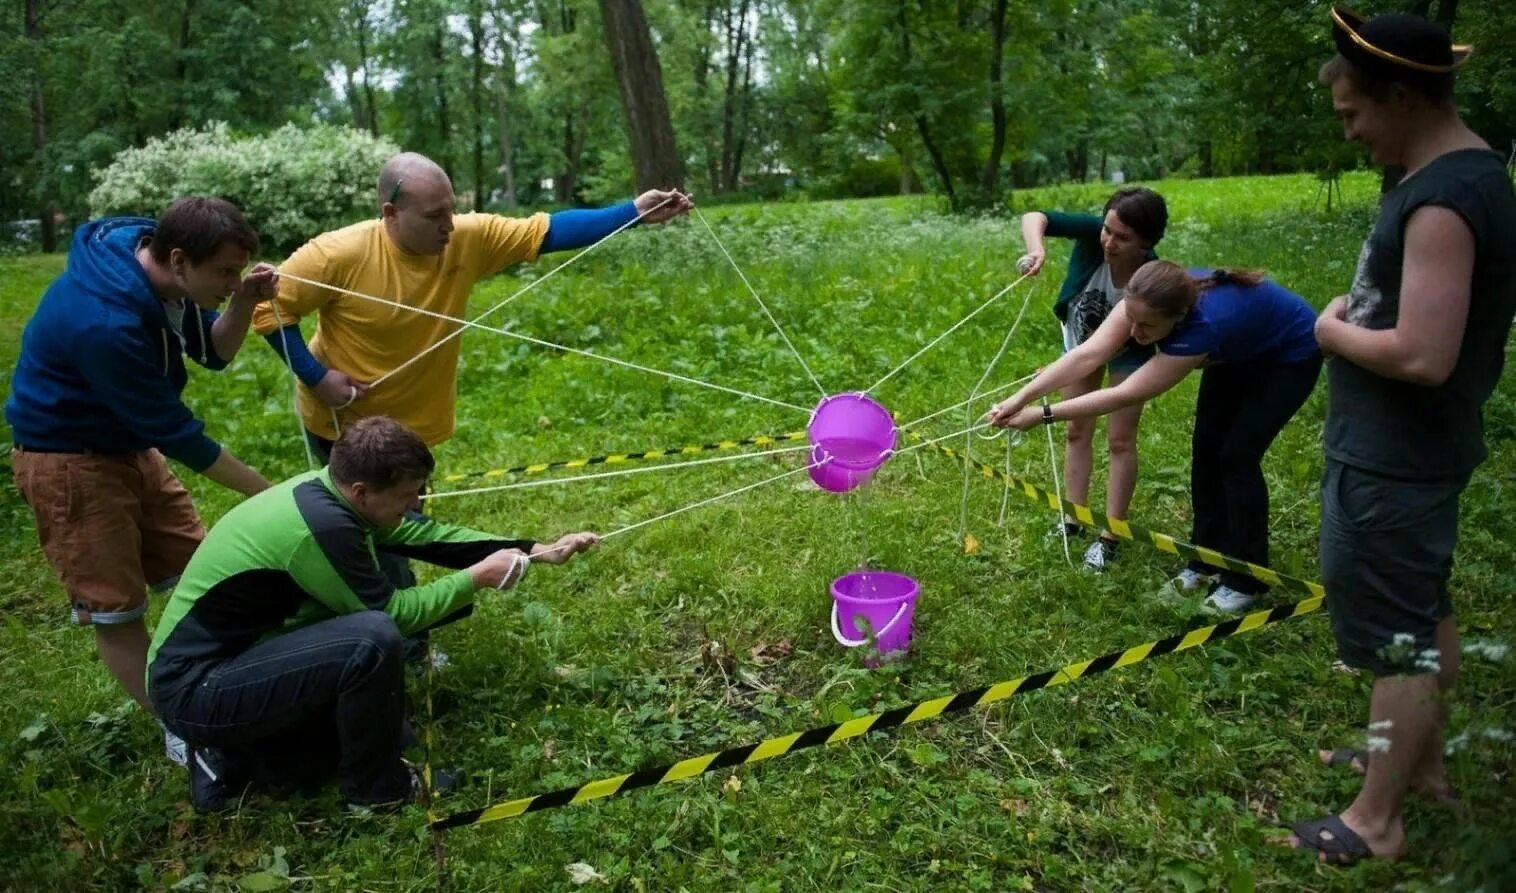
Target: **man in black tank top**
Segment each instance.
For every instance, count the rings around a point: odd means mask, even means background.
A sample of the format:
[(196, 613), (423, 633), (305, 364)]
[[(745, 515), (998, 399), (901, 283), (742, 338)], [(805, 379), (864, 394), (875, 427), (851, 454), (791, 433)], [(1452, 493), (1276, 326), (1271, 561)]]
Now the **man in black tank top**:
[(1444, 698), (1458, 673), (1459, 643), (1448, 587), (1458, 526), (1458, 500), (1473, 471), (1486, 458), (1480, 410), (1500, 378), (1504, 347), (1516, 308), (1516, 197), (1502, 159), (1462, 123), (1453, 101), (1453, 73), (1473, 49), (1452, 45), (1443, 28), (1411, 15), (1383, 15), (1367, 21), (1339, 6), (1332, 11), (1338, 55), (1320, 71), (1348, 139), (1365, 144), (1376, 164), (1404, 166), (1407, 176), (1385, 196), (1349, 292), (1323, 309), (1315, 331), (1328, 363), (1329, 402), (1324, 433), (1326, 460), (1321, 509), (1321, 563), (1338, 651), (1343, 663), (1374, 675), (1369, 731), (1372, 754), (1321, 751), (1324, 763), (1351, 765), (1366, 775), (1358, 796), (1343, 813), (1294, 825), (1289, 845), (1313, 850), (1322, 861), (1345, 865), (1364, 857), (1397, 858), (1407, 849), (1401, 813), (1408, 789), (1443, 799), (1451, 795), (1443, 765)]

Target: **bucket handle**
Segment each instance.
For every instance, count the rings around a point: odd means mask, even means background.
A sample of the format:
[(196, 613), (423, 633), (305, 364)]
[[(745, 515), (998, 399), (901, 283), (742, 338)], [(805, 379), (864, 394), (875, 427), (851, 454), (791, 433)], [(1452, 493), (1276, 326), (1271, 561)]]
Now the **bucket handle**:
[[(836, 641), (845, 647), (852, 648), (867, 644), (867, 638), (855, 640), (847, 638), (840, 629), (839, 607), (835, 599), (832, 604), (831, 619), (831, 625), (832, 633)], [(910, 600), (903, 600), (893, 618), (881, 629), (875, 633), (876, 641), (889, 633), (902, 618), (910, 606)]]

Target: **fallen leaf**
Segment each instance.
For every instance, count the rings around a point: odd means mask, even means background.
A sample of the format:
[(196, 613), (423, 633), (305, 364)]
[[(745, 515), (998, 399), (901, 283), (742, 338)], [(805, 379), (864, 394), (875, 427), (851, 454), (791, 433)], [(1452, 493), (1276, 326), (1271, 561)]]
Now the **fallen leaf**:
[(547, 416), (539, 416), (536, 423), (539, 429), (547, 429), (552, 427), (552, 422)]
[(735, 774), (728, 777), (722, 786), (723, 793), (730, 799), (735, 799), (740, 792), (742, 787), (742, 780)]
[(556, 739), (547, 739), (543, 745), (544, 757), (550, 761), (556, 759), (557, 744)]
[(978, 554), (981, 549), (981, 543), (970, 533), (966, 533), (964, 541), (964, 553), (970, 555)]
[(750, 649), (749, 655), (755, 662), (764, 663), (772, 662), (789, 656), (793, 651), (793, 643), (791, 638), (787, 637), (774, 643), (761, 643)]
[(608, 884), (608, 878), (600, 873), (592, 866), (584, 862), (576, 862), (565, 866), (573, 884), (580, 886), (592, 883)]

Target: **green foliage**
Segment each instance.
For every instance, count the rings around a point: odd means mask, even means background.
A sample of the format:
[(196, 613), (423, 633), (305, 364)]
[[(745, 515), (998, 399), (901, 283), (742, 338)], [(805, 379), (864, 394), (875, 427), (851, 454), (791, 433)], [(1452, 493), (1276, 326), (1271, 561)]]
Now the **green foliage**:
[[(1515, 743), (1516, 659), (1494, 646), (1516, 642), (1510, 592), (1516, 585), (1516, 373), (1508, 370), (1485, 414), (1492, 453), (1467, 492), (1453, 588), (1461, 626), (1483, 646), (1467, 650), (1450, 731), (1450, 772), (1466, 803), (1462, 812), (1411, 802), (1409, 859), (1332, 871), (1267, 843), (1280, 824), (1345, 806), (1357, 779), (1317, 764), (1314, 749), (1362, 742), (1367, 680), (1334, 672), (1331, 626), (1322, 614), (1017, 699), (991, 709), (619, 797), (430, 838), (419, 810), (362, 822), (341, 816), (335, 789), (288, 801), (255, 794), (230, 816), (197, 819), (188, 812), (184, 773), (163, 759), (157, 725), (125, 700), (96, 658), (89, 633), (66, 626), (64, 598), (36, 545), (29, 512), (0, 474), (0, 677), (12, 683), (0, 703), (0, 885), (24, 889), (227, 889), (289, 881), (296, 890), (571, 889), (584, 864), (616, 889), (1356, 890), (1511, 890)], [(473, 616), (434, 635), (451, 659), (432, 678), (436, 764), (462, 770), (466, 785), (441, 804), (448, 811), (549, 790), (1070, 663), (1211, 621), (1196, 603), (1160, 595), (1174, 559), (1133, 544), (1101, 578), (1071, 566), (1045, 534), (1053, 513), (1013, 494), (999, 527), (1000, 487), (974, 479), (968, 518), (983, 551), (966, 557), (957, 538), (961, 473), (925, 450), (891, 459), (860, 506), (788, 480), (627, 533), (565, 568), (536, 567), (519, 592), (486, 595)], [(936, 197), (706, 208), (706, 217), (829, 390), (865, 387), (1010, 282), (1021, 241), (1013, 220), (945, 215)], [(499, 322), (526, 334), (808, 406), (819, 395), (697, 221), (630, 230), (514, 302)], [(457, 435), (438, 449), (439, 474), (797, 429), (807, 416), (473, 331), (464, 336)], [(1345, 290), (1373, 214), (1377, 177), (1345, 176), (1346, 211), (1322, 214), (1313, 176), (1155, 182), (1174, 208), (1164, 253), (1187, 263), (1259, 266), (1318, 305)], [(436, 516), (507, 534), (547, 536), (575, 528), (615, 529), (798, 467), (794, 456), (434, 501)], [(991, 385), (1014, 380), (1059, 352), (1051, 305), (1068, 249), (1056, 245), (1048, 267), (878, 390), (907, 420), (964, 399), (1028, 296), (1027, 316)], [(186, 396), (213, 434), (272, 478), (305, 469), (284, 367), (255, 341), (220, 375), (196, 370)], [(922, 581), (912, 646), (906, 660), (870, 672), (830, 640), (826, 586), (864, 558)], [(1264, 463), (1272, 496), (1272, 563), (1315, 578), (1323, 387), (1284, 432)], [(1145, 407), (1135, 518), (1166, 533), (1186, 532), (1193, 379)], [(63, 258), (29, 257), (0, 261), (0, 369), (12, 368), (23, 322)], [(482, 283), (470, 303), (477, 315), (563, 262), (555, 256)], [(1108, 184), (1016, 193), (1017, 206), (1099, 207)], [(1014, 474), (1050, 484), (1047, 444), (1040, 430), (1010, 451)], [(238, 498), (181, 469), (206, 522), (215, 523)], [(418, 725), (427, 727), (424, 679), (409, 679)], [(952, 412), (921, 429), (935, 436), (960, 430), (963, 418)], [(987, 460), (1004, 461), (1004, 440), (973, 444)]]
[(173, 199), (194, 194), (221, 196), (238, 204), (272, 249), (289, 250), (319, 232), (343, 226), (372, 214), (377, 201), (374, 185), (379, 167), (398, 150), (393, 143), (354, 129), (321, 125), (302, 129), (289, 124), (264, 136), (237, 137), (226, 124), (218, 122), (202, 130), (181, 130), (121, 153), (101, 173), (99, 185), (89, 194), (92, 215), (132, 213), (154, 216)]

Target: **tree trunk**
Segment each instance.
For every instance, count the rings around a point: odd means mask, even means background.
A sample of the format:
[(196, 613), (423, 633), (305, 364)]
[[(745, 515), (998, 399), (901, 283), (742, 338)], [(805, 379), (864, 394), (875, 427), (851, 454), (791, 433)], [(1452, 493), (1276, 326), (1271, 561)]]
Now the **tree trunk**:
[(454, 174), (451, 155), (450, 135), (451, 131), (448, 99), (446, 85), (446, 58), (444, 38), (445, 20), (434, 21), (432, 32), (433, 78), (438, 107), (438, 119), (439, 156), (436, 160), (451, 180)]
[(630, 145), (636, 190), (681, 188), (684, 180), (683, 164), (676, 145), (659, 63), (642, 5), (640, 0), (600, 0), (604, 33), (619, 87), (619, 94)]
[(574, 200), (579, 163), (578, 153), (576, 148), (579, 144), (572, 114), (566, 114), (563, 121), (562, 145), (565, 167), (561, 177), (554, 179), (554, 200), (560, 204), (571, 204)]
[(473, 208), (480, 211), (488, 200), (488, 187), (484, 171), (484, 122), (485, 118), (483, 96), (484, 58), (484, 33), (483, 10), (476, 0), (471, 4), (469, 23), (472, 55), (471, 74), (471, 100), (473, 123), (473, 155), (472, 159), (474, 199)]
[(363, 78), (364, 102), (367, 112), (366, 125), (371, 135), (377, 137), (379, 133), (374, 92), (372, 86), (372, 74), (368, 44), (368, 8), (366, 0), (355, 6), (359, 60)]
[(1436, 22), (1444, 27), (1451, 33), (1456, 17), (1458, 5), (1458, 0), (1441, 0), (1438, 4), (1438, 10), (1436, 18)]
[(1007, 0), (995, 0), (990, 20), (991, 40), (989, 83), (992, 130), (992, 140), (981, 182), (982, 199), (987, 206), (996, 202), (999, 171), (1005, 148), (1007, 123), (1006, 111), (1002, 89)]
[(179, 23), (179, 42), (175, 65), (175, 78), (180, 86), (180, 95), (175, 98), (169, 125), (170, 131), (180, 129), (185, 123), (184, 106), (185, 98), (182, 91), (189, 81), (189, 60), (188, 56), (192, 38), (192, 23), (195, 0), (184, 0)]
[(750, 0), (741, 0), (734, 16), (730, 3), (723, 3), (723, 14), (727, 56), (723, 105), (721, 155), (721, 191), (732, 191), (736, 186), (737, 173), (732, 167), (735, 153), (737, 105), (742, 99), (739, 93), (738, 81), (744, 61), (748, 56), (745, 46), (749, 38), (747, 31), (747, 22)]
[[(912, 117), (935, 172), (952, 209), (957, 210), (961, 207), (953, 185), (951, 171), (931, 134), (929, 124), (924, 114), (918, 109), (912, 113)], [(903, 59), (906, 64), (910, 62), (912, 53), (911, 49), (909, 23), (907, 16), (907, 4), (901, 3), (897, 11), (897, 24), (899, 28)]]
[(505, 21), (497, 19), (496, 26), (503, 67), (500, 72), (500, 89), (496, 93), (498, 130), (501, 158), (501, 167), (506, 209), (513, 212), (517, 209), (512, 122), (509, 106), (515, 83), (514, 52), (506, 36), (508, 32)]
[(365, 115), (353, 75), (353, 69), (343, 62), (342, 66), (344, 78), (344, 95), (347, 101), (352, 119), (352, 126), (356, 128), (365, 126)]
[[(33, 70), (30, 97), (30, 105), (32, 128), (32, 147), (39, 166), (45, 165), (45, 152), (48, 142), (48, 121), (40, 68)], [(44, 197), (38, 210), (39, 235), (42, 251), (49, 253), (57, 250), (57, 235), (54, 217), (56, 205)], [(26, 0), (24, 11), (25, 38), (36, 46), (35, 59), (43, 59), (40, 0)]]
[(1076, 182), (1085, 182), (1088, 176), (1089, 158), (1089, 140), (1086, 136), (1079, 139), (1075, 147), (1064, 150), (1070, 178)]
[(746, 44), (743, 80), (741, 91), (742, 104), (740, 121), (737, 130), (732, 163), (732, 188), (740, 188), (741, 172), (747, 137), (750, 131), (752, 100), (752, 75), (756, 41), (751, 35)]

